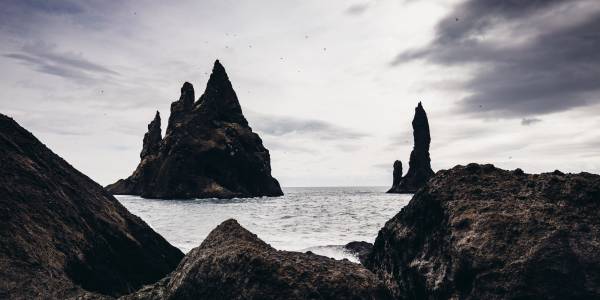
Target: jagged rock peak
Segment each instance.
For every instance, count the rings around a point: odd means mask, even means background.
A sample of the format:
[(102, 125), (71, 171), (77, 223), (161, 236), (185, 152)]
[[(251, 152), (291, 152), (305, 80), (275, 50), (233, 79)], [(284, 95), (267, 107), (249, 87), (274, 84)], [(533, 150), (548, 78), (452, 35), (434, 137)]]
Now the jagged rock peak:
[(181, 90), (181, 95), (179, 101), (183, 102), (184, 106), (186, 110), (190, 110), (191, 109), (193, 105), (195, 100), (195, 96), (194, 89), (192, 84), (188, 82), (185, 82), (182, 87)]
[(167, 129), (167, 135), (169, 135), (176, 126), (176, 125), (181, 123), (185, 118), (192, 111), (194, 104), (195, 98), (195, 94), (194, 89), (192, 84), (186, 81), (181, 88), (181, 95), (179, 100), (172, 102), (170, 110), (171, 114), (170, 113)]
[(387, 193), (414, 193), (426, 183), (434, 174), (431, 168), (429, 149), (431, 140), (428, 119), (421, 102), (420, 101), (415, 109), (415, 114), (412, 123), (413, 130), (414, 146), (410, 156), (408, 173), (397, 182), (396, 169), (394, 172), (394, 180), (392, 188)]
[(144, 159), (147, 155), (155, 155), (159, 153), (160, 143), (162, 139), (161, 128), (161, 120), (159, 111), (156, 111), (155, 117), (148, 125), (148, 132), (144, 136), (143, 142), (143, 146), (142, 150), (140, 154), (140, 158)]
[(403, 170), (402, 163), (400, 160), (396, 160), (393, 165), (393, 186), (397, 186), (399, 185), (401, 180), (402, 180)]
[(412, 122), (413, 132), (414, 137), (415, 149), (429, 152), (429, 149), (431, 140), (429, 127), (427, 115), (420, 101), (415, 109), (415, 114)]
[(198, 102), (201, 111), (210, 115), (213, 120), (237, 123), (244, 125), (249, 124), (243, 115), (241, 107), (236, 94), (225, 70), (222, 64), (217, 59), (214, 64), (212, 72), (206, 86), (205, 92), (200, 98)]

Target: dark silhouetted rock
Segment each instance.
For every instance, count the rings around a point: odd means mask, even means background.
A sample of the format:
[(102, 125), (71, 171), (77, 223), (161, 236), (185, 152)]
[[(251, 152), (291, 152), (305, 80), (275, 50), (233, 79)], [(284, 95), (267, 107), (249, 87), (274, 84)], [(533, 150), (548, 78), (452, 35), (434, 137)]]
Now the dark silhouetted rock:
[(143, 142), (143, 146), (142, 150), (140, 154), (140, 158), (143, 159), (147, 156), (152, 155), (156, 155), (159, 153), (160, 143), (162, 139), (161, 128), (161, 121), (159, 112), (157, 111), (154, 119), (148, 126), (148, 132), (144, 136)]
[[(431, 139), (428, 121), (426, 113), (420, 101), (418, 105), (415, 109), (415, 114), (412, 122), (414, 141), (414, 146), (410, 156), (409, 165), (409, 169), (406, 175), (399, 180), (398, 179), (396, 163), (394, 163), (394, 179), (392, 188), (387, 193), (414, 193), (426, 183), (434, 174), (431, 168), (429, 151)], [(401, 177), (402, 173), (401, 162), (395, 161), (400, 163), (399, 176)]]
[(519, 170), (507, 171), (488, 165), (470, 164), (439, 172), (415, 194), (409, 204), (405, 207), (381, 229), (365, 265), (388, 283), (398, 297), (409, 299), (600, 299), (600, 176), (587, 173), (565, 175), (559, 172), (530, 175)]
[(137, 168), (129, 178), (118, 181), (106, 187), (112, 194), (130, 194), (150, 198), (223, 198), (269, 196), (279, 196), (283, 194), (278, 181), (271, 176), (270, 157), (269, 152), (263, 145), (259, 136), (253, 132), (243, 114), (235, 92), (222, 65), (216, 61), (204, 94), (194, 104), (194, 90), (191, 84), (186, 82), (181, 89), (181, 98), (171, 104), (171, 113), (165, 137), (160, 142), (157, 155), (143, 156)]
[(349, 243), (344, 246), (344, 249), (349, 252), (356, 255), (361, 263), (365, 263), (364, 262), (371, 250), (373, 246), (373, 244), (363, 241), (354, 241)]
[(393, 165), (393, 183), (392, 188), (387, 192), (390, 193), (394, 193), (394, 190), (399, 188), (403, 173), (402, 163), (400, 160), (396, 160)]
[(167, 278), (151, 286), (148, 286), (133, 294), (125, 297), (125, 299), (283, 299), (391, 299), (389, 291), (375, 275), (360, 265), (345, 260), (341, 261), (313, 254), (276, 250), (242, 227), (233, 219), (224, 222), (211, 232), (201, 245), (188, 253), (174, 272)]
[(91, 292), (115, 296), (135, 291), (145, 284), (153, 283), (165, 276), (177, 266), (183, 255), (177, 248), (173, 247), (139, 218), (131, 214), (111, 195), (99, 185), (75, 169), (40, 142), (29, 132), (21, 127), (12, 119), (0, 114), (0, 299), (63, 299), (76, 296), (95, 298), (101, 297)]

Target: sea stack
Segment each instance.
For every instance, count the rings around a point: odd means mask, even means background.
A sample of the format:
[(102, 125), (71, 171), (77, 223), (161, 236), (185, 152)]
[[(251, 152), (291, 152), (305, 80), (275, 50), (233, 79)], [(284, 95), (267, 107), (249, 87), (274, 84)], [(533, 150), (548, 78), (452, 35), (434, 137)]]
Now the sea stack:
[(171, 112), (165, 136), (161, 140), (160, 117), (158, 113), (149, 125), (144, 140), (140, 163), (132, 175), (106, 187), (110, 193), (137, 195), (148, 198), (178, 199), (197, 198), (220, 198), (278, 196), (283, 194), (278, 181), (271, 176), (270, 156), (268, 150), (263, 146), (261, 138), (253, 132), (244, 116), (235, 92), (223, 66), (217, 59), (203, 95), (196, 102), (193, 85), (187, 82), (182, 85), (180, 98), (171, 104)]
[(144, 285), (154, 283), (175, 269), (183, 257), (183, 253), (169, 243), (139, 218), (133, 215), (101, 186), (77, 170), (45, 146), (30, 133), (10, 118), (0, 114), (0, 200), (0, 299), (110, 299), (102, 295), (117, 297), (136, 290)]
[(415, 114), (412, 122), (414, 142), (414, 146), (410, 156), (409, 165), (409, 169), (406, 175), (402, 178), (402, 163), (398, 160), (394, 162), (393, 184), (388, 193), (413, 193), (423, 186), (435, 174), (431, 168), (429, 151), (431, 139), (427, 115), (420, 101), (415, 109)]

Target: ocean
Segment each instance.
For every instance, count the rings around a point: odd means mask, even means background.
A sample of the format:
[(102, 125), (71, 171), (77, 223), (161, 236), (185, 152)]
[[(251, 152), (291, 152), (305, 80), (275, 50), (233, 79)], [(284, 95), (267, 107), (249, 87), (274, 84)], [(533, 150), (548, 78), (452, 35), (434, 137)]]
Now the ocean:
[(283, 189), (285, 196), (275, 197), (220, 199), (170, 200), (144, 199), (138, 196), (120, 195), (115, 197), (131, 212), (140, 217), (172, 244), (186, 253), (193, 248), (199, 246), (212, 229), (228, 218), (235, 218), (241, 225), (278, 250), (307, 251), (338, 259), (346, 258), (357, 263), (357, 258), (343, 250), (343, 245), (353, 241), (365, 241), (373, 243), (380, 228), (407, 204), (413, 195), (386, 194), (387, 187), (293, 187)]

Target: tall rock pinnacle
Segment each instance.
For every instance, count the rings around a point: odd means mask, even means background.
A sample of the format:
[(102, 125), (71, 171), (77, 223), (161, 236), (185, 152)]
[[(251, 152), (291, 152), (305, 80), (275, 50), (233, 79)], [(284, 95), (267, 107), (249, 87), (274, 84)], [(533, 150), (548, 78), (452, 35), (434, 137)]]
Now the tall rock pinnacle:
[(259, 136), (253, 132), (243, 114), (236, 94), (224, 68), (217, 59), (202, 96), (194, 103), (194, 88), (188, 81), (182, 85), (180, 98), (171, 104), (171, 113), (165, 137), (160, 139), (160, 119), (158, 115), (149, 126), (149, 130), (144, 139), (141, 162), (131, 176), (108, 186), (107, 189), (114, 194), (128, 194), (151, 198), (220, 198), (274, 196), (279, 196), (283, 194), (277, 180), (271, 176), (270, 155)]
[(143, 160), (146, 156), (159, 154), (160, 143), (162, 139), (161, 128), (161, 120), (159, 112), (157, 111), (154, 119), (148, 125), (148, 132), (144, 136), (143, 142), (143, 146), (142, 150), (139, 157)]
[[(397, 177), (397, 160), (394, 164), (394, 179), (392, 188), (387, 193), (414, 193), (426, 183), (434, 174), (431, 168), (429, 151), (431, 139), (428, 121), (426, 113), (420, 101), (415, 109), (415, 114), (412, 122), (414, 142), (414, 146), (410, 156), (409, 165), (409, 169), (406, 175), (399, 180)], [(400, 176), (401, 174), (401, 162), (400, 165)]]
[(193, 86), (190, 82), (185, 82), (181, 88), (181, 93), (180, 97), (178, 101), (174, 101), (171, 105), (171, 112), (167, 129), (167, 135), (171, 132), (176, 125), (182, 122), (187, 114), (192, 110), (194, 103), (195, 99), (195, 95)]
[(197, 105), (202, 113), (208, 114), (213, 120), (236, 123), (243, 125), (248, 125), (247, 121), (243, 115), (239, 101), (226, 72), (224, 68), (217, 59), (214, 64), (212, 72), (206, 86), (205, 92), (200, 98)]

